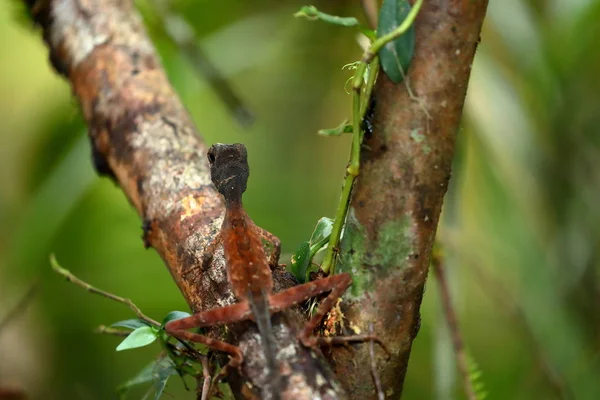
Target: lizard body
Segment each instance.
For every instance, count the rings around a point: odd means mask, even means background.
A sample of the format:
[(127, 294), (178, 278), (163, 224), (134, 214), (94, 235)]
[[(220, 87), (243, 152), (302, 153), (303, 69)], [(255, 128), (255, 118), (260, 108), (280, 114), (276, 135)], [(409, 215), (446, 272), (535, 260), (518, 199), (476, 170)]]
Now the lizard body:
[[(188, 331), (188, 329), (227, 324), (251, 319), (256, 323), (262, 341), (271, 384), (271, 399), (279, 399), (282, 386), (276, 358), (276, 352), (271, 323), (271, 315), (301, 303), (313, 297), (330, 292), (321, 302), (316, 311), (297, 336), (304, 346), (314, 348), (318, 346), (370, 340), (375, 341), (388, 351), (378, 338), (372, 335), (360, 335), (345, 337), (316, 337), (312, 334), (318, 325), (353, 281), (347, 272), (326, 277), (274, 293), (271, 267), (277, 267), (280, 251), (280, 240), (254, 224), (243, 208), (242, 195), (246, 189), (249, 173), (246, 148), (241, 144), (215, 144), (209, 149), (208, 154), (212, 181), (225, 200), (226, 210), (221, 230), (205, 250), (202, 268), (208, 268), (217, 245), (223, 244), (228, 279), (238, 303), (205, 311), (167, 323), (165, 329), (167, 333), (182, 340), (188, 340), (205, 344), (213, 349), (229, 353), (231, 357), (229, 366), (239, 368), (243, 361), (243, 354), (240, 348), (226, 342)], [(261, 238), (265, 238), (275, 245), (271, 255), (267, 258)]]

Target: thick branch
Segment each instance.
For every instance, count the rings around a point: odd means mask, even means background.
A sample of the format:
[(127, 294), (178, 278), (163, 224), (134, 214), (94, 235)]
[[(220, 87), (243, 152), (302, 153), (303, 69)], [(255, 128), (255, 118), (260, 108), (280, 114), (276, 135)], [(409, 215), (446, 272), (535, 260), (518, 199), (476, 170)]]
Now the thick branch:
[[(488, 1), (442, 0), (426, 0), (416, 22), (416, 49), (406, 82), (395, 85), (381, 72), (374, 93), (374, 133), (366, 138), (361, 156), (362, 163), (351, 203), (340, 256), (340, 269), (353, 274), (354, 283), (346, 297), (346, 314), (353, 324), (364, 332), (372, 322), (376, 334), (390, 347), (393, 355), (389, 362), (379, 360), (378, 371), (386, 397), (398, 398), (401, 394), (412, 342), (419, 330), (420, 320), (419, 310), (441, 207), (450, 177), (455, 138), (459, 125), (471, 67)], [(334, 355), (337, 375), (348, 387), (352, 387), (351, 397), (357, 399), (376, 398), (371, 380), (361, 367), (369, 363), (368, 349), (362, 348), (353, 354), (339, 349)]]
[[(220, 227), (224, 210), (222, 200), (210, 182), (205, 144), (201, 140), (187, 112), (170, 85), (131, 1), (119, 0), (40, 0), (27, 2), (34, 18), (41, 25), (54, 67), (69, 80), (88, 124), (94, 159), (98, 171), (115, 179), (143, 220), (145, 245), (153, 247), (163, 259), (192, 310), (196, 312), (231, 303), (235, 300), (229, 288), (221, 248), (217, 252), (210, 267), (205, 271), (199, 268), (206, 247)], [(298, 318), (297, 313), (291, 312), (273, 319), (281, 364), (286, 366), (287, 386), (283, 398), (344, 397), (322, 358), (315, 357), (297, 342), (293, 327)], [(255, 388), (265, 388), (266, 376), (261, 342), (251, 322), (232, 329), (232, 341), (239, 344), (245, 355), (243, 373)], [(274, 276), (276, 289), (292, 285), (284, 273)], [(241, 393), (240, 379), (233, 383)], [(262, 393), (263, 398), (269, 398), (268, 393)], [(222, 329), (212, 334), (223, 334)]]

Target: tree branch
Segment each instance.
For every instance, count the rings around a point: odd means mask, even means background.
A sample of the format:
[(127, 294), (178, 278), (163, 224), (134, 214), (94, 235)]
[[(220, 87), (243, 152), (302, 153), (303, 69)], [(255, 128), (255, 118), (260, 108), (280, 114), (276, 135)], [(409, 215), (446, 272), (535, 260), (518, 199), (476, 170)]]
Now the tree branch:
[[(32, 15), (41, 28), (50, 52), (50, 60), (57, 71), (68, 79), (88, 125), (95, 165), (99, 173), (113, 177), (143, 220), (145, 246), (152, 246), (167, 264), (173, 278), (193, 311), (197, 312), (232, 303), (235, 299), (229, 288), (221, 248), (217, 251), (209, 268), (205, 271), (200, 267), (205, 249), (219, 229), (224, 211), (223, 201), (211, 184), (206, 156), (207, 147), (202, 141), (187, 112), (170, 85), (131, 0), (25, 0)], [(298, 311), (291, 310), (273, 318), (273, 326), (280, 363), (286, 366), (287, 386), (282, 398), (346, 397), (323, 358), (312, 354), (296, 341), (295, 326), (303, 321)], [(267, 373), (260, 339), (253, 323), (231, 326), (229, 340), (243, 349), (245, 360), (242, 371), (244, 379), (234, 375), (230, 381), (235, 392), (239, 393), (246, 379), (259, 390), (267, 385)], [(285, 273), (274, 273), (276, 291), (294, 284)], [(224, 330), (215, 330), (208, 334), (223, 336)], [(262, 398), (270, 398), (270, 393), (262, 393)]]
[[(392, 357), (389, 363), (379, 362), (378, 371), (384, 391), (389, 398), (398, 398), (401, 394), (412, 342), (418, 332), (420, 324), (419, 310), (442, 203), (450, 177), (455, 138), (459, 125), (471, 67), (488, 1), (426, 0), (415, 22), (416, 50), (405, 83), (395, 84), (381, 71), (374, 92), (373, 134), (365, 133), (365, 144), (361, 152), (361, 169), (355, 185), (340, 253), (339, 270), (352, 273), (354, 283), (345, 297), (345, 314), (357, 330), (366, 331), (372, 322), (375, 334), (391, 347)], [(359, 368), (370, 363), (368, 348), (358, 348), (356, 353), (337, 348), (333, 355), (337, 375), (347, 387), (352, 387), (351, 399), (373, 399), (375, 395), (370, 377)]]
[(467, 356), (465, 347), (460, 330), (456, 313), (453, 306), (449, 285), (446, 278), (445, 267), (441, 259), (441, 255), (433, 253), (431, 265), (438, 284), (439, 290), (440, 301), (452, 340), (456, 359), (456, 364), (462, 379), (466, 398), (469, 400), (477, 400), (477, 396), (469, 375), (469, 370)]

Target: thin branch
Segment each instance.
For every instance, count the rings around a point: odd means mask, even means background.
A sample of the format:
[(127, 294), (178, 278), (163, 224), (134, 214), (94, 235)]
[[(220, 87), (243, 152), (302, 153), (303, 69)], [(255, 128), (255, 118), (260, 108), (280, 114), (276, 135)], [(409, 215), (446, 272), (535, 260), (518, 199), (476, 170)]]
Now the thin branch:
[(168, 6), (162, 1), (155, 1), (157, 9), (156, 14), (159, 19), (159, 26), (167, 37), (178, 46), (195, 70), (206, 79), (211, 88), (225, 105), (239, 123), (246, 128), (250, 127), (254, 121), (254, 115), (237, 94), (229, 82), (204, 52), (198, 43), (198, 39), (192, 25), (182, 16), (171, 11)]
[(456, 357), (457, 367), (463, 380), (463, 384), (466, 397), (470, 400), (478, 400), (470, 378), (467, 357), (464, 344), (458, 324), (458, 320), (453, 306), (450, 292), (445, 274), (444, 267), (440, 254), (432, 254), (432, 267), (438, 283), (442, 308), (450, 331)]
[[(369, 351), (371, 362), (371, 375), (373, 379), (374, 385), (375, 386), (378, 400), (385, 400), (385, 395), (382, 388), (381, 381), (377, 372), (377, 368), (374, 351), (374, 341), (369, 341)], [(373, 335), (373, 325), (371, 322), (369, 325), (369, 335)]]
[[(212, 379), (210, 372), (210, 368), (207, 357), (202, 358), (202, 366), (203, 382), (202, 386), (201, 394), (199, 398), (201, 400), (208, 400), (208, 397), (211, 385)], [(200, 388), (200, 385), (197, 385), (198, 389)]]
[(484, 288), (484, 292), (505, 309), (507, 314), (514, 319), (516, 323), (520, 326), (523, 333), (530, 345), (540, 368), (541, 374), (558, 397), (562, 399), (573, 399), (574, 395), (559, 372), (555, 369), (545, 351), (536, 338), (536, 335), (528, 320), (524, 311), (517, 301), (512, 300), (514, 297), (501, 281), (492, 276), (482, 268), (471, 262), (470, 268), (477, 276), (477, 280)]
[(375, 29), (377, 25), (378, 19), (378, 10), (379, 8), (377, 0), (360, 0), (366, 17), (370, 28)]
[(113, 335), (123, 337), (128, 337), (131, 332), (132, 331), (128, 331), (105, 326), (106, 325), (100, 325), (93, 331), (96, 333)]
[(129, 299), (124, 298), (97, 288), (73, 275), (70, 271), (64, 268), (59, 265), (54, 254), (50, 254), (50, 262), (53, 270), (71, 282), (94, 294), (96, 294), (126, 305), (135, 313), (137, 317), (150, 324), (156, 327), (160, 327), (162, 324), (147, 316)]
[(12, 320), (25, 311), (35, 296), (37, 291), (38, 283), (37, 281), (30, 286), (30, 287), (22, 297), (17, 303), (0, 322), (0, 332), (9, 325)]

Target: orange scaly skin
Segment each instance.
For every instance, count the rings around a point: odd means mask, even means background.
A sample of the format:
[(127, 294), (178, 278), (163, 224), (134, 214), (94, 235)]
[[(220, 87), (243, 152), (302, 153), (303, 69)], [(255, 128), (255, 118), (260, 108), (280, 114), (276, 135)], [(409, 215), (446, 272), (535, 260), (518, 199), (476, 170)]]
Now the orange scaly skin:
[(223, 243), (225, 260), (227, 266), (228, 276), (234, 293), (238, 300), (247, 300), (249, 292), (256, 299), (272, 292), (273, 284), (271, 272), (264, 249), (260, 232), (240, 204), (228, 205), (221, 230), (221, 235)]

